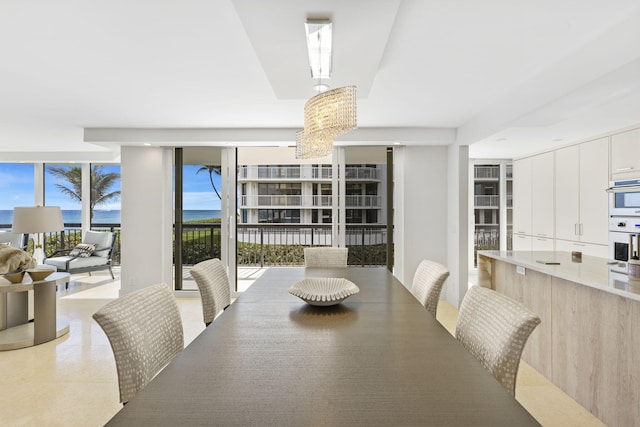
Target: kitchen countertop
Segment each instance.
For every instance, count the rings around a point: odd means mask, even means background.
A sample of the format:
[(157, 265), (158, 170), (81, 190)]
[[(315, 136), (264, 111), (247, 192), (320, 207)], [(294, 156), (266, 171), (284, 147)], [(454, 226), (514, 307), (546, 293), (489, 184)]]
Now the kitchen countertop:
[[(582, 262), (572, 261), (571, 252), (559, 251), (479, 251), (478, 256), (491, 258), (527, 268), (535, 271), (594, 288), (640, 302), (640, 280), (629, 280), (626, 275), (612, 271), (608, 260), (604, 258), (582, 255)], [(559, 264), (544, 264), (549, 262), (557, 263)]]

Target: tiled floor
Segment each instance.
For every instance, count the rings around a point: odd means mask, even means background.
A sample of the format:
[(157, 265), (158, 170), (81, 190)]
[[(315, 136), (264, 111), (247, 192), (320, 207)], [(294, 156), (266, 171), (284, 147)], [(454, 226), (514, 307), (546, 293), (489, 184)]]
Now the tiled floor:
[[(59, 291), (58, 313), (70, 321), (71, 332), (60, 339), (34, 347), (0, 353), (0, 426), (101, 426), (120, 409), (115, 364), (110, 346), (100, 327), (91, 319), (91, 315), (106, 303), (118, 295), (119, 282), (110, 280), (108, 276), (95, 274), (91, 276), (76, 275), (68, 291)], [(544, 426), (599, 426), (603, 424), (527, 365), (522, 362), (517, 387), (517, 398)], [(204, 330), (199, 298), (178, 298), (185, 332), (185, 342), (189, 342)], [(458, 311), (446, 302), (441, 302), (438, 311), (438, 319), (448, 330), (453, 331)], [(251, 276), (261, 273), (256, 271), (248, 274), (243, 286), (249, 286)]]

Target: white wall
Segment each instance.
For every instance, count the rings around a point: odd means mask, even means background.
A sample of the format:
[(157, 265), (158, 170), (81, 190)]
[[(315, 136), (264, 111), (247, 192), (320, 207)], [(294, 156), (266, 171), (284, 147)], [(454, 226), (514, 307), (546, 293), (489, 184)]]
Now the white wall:
[(147, 147), (134, 147), (122, 146), (121, 151), (121, 267), (121, 295), (158, 283), (172, 283), (172, 205), (172, 161), (173, 153), (171, 148)]
[(394, 274), (409, 289), (418, 265), (423, 259), (430, 259), (447, 265), (447, 200), (448, 152), (446, 146), (405, 146), (394, 148), (394, 257), (395, 261)]

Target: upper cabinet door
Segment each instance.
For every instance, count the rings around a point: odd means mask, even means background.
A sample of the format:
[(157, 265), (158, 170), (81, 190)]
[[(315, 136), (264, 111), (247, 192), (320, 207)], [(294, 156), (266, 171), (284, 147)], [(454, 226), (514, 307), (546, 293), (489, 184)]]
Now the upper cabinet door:
[(558, 239), (571, 240), (579, 240), (579, 230), (580, 214), (579, 210), (580, 178), (580, 151), (578, 145), (560, 149), (555, 152), (555, 209), (556, 213), (555, 222), (555, 236)]
[[(512, 212), (513, 218), (513, 233), (518, 234), (531, 235), (531, 213), (532, 207), (531, 200), (532, 182), (531, 184), (532, 170), (531, 158), (524, 158), (513, 162), (513, 179), (512, 177), (513, 198)], [(515, 238), (514, 240), (514, 251), (515, 249)]]
[[(608, 195), (605, 190), (608, 186), (608, 138), (597, 139), (580, 145), (580, 241), (608, 245)], [(640, 145), (640, 141), (635, 144)], [(640, 169), (636, 172), (640, 173)]]
[(611, 136), (611, 180), (634, 178), (640, 178), (640, 129), (633, 130), (613, 135)]
[(532, 226), (532, 236), (554, 238), (554, 220), (555, 216), (554, 203), (554, 152), (543, 153), (532, 157)]

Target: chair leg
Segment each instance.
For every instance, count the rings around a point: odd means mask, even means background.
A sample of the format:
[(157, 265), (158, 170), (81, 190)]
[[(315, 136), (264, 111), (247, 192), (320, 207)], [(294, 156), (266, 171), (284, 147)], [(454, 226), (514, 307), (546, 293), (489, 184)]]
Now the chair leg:
[(115, 279), (111, 266), (109, 266), (109, 271), (113, 280)]

